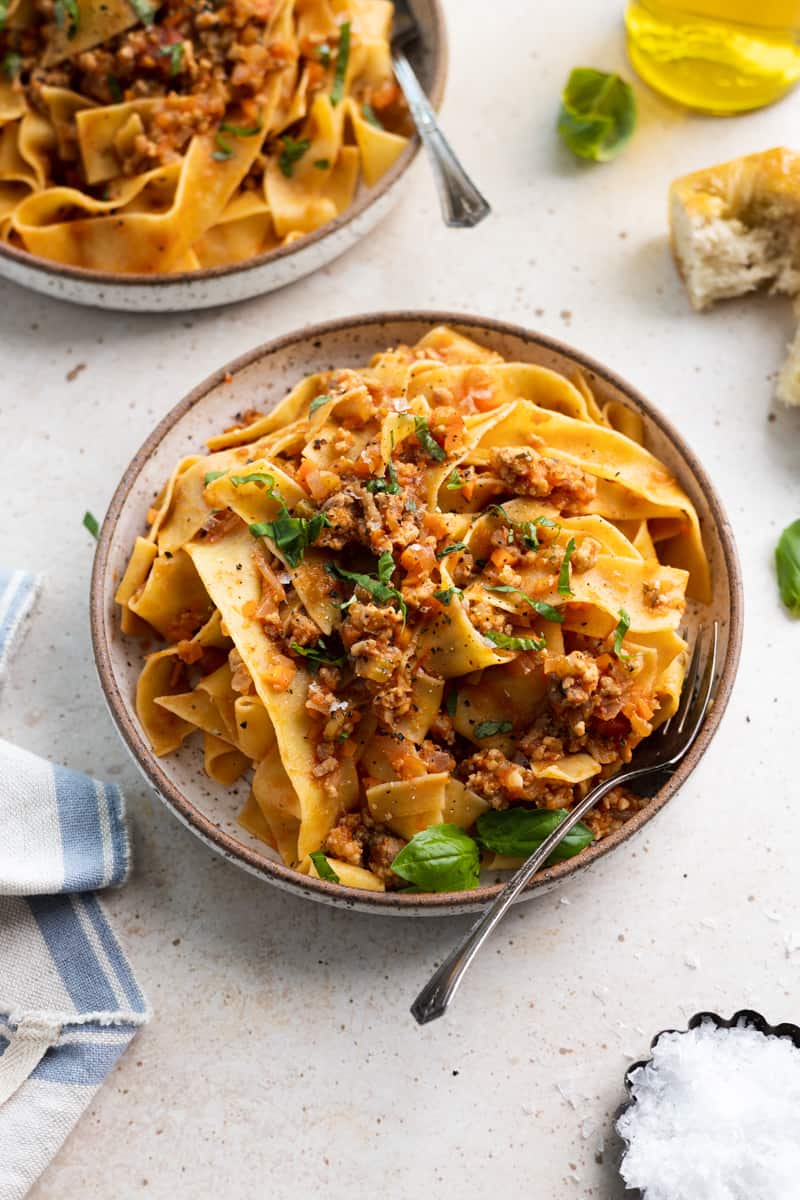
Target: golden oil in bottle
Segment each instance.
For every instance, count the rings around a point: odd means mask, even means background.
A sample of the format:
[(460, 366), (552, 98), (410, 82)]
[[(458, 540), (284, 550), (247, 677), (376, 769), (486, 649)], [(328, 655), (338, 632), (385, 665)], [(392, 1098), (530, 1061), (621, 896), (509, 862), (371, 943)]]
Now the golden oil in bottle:
[(683, 0), (678, 4), (663, 0), (630, 0), (626, 13), (629, 58), (643, 80), (663, 94), (691, 108), (721, 116), (758, 108), (781, 98), (800, 78), (800, 0)]

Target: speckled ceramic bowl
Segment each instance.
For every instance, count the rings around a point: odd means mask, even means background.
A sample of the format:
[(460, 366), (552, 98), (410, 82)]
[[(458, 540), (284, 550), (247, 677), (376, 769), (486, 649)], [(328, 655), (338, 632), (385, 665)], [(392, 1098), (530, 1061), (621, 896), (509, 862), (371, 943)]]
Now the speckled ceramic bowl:
[(144, 529), (147, 510), (178, 458), (200, 451), (206, 438), (229, 424), (234, 413), (247, 408), (271, 409), (302, 375), (338, 365), (366, 363), (373, 354), (399, 342), (414, 343), (434, 324), (449, 323), (510, 359), (541, 364), (569, 375), (578, 366), (584, 371), (601, 402), (614, 399), (635, 409), (643, 416), (648, 446), (678, 477), (698, 509), (711, 564), (716, 598), (709, 613), (720, 621), (719, 680), (717, 698), (695, 745), (668, 782), (623, 828), (578, 855), (538, 874), (524, 895), (531, 896), (577, 874), (636, 834), (678, 790), (706, 749), (724, 713), (738, 663), (742, 621), (742, 587), (731, 529), (706, 472), (675, 430), (643, 396), (603, 366), (550, 338), (501, 322), (443, 312), (421, 312), (351, 317), (304, 329), (263, 345), (224, 367), (177, 404), (140, 449), (117, 488), (102, 527), (92, 578), (91, 619), (94, 651), (102, 687), (118, 729), (151, 785), (175, 814), (199, 836), (233, 862), (279, 886), (308, 897), (371, 912), (414, 915), (476, 912), (497, 893), (496, 881), (473, 891), (430, 895), (361, 892), (306, 877), (278, 862), (270, 850), (240, 827), (236, 819), (249, 785), (244, 781), (229, 790), (216, 785), (203, 774), (200, 750), (193, 739), (177, 753), (157, 760), (140, 728), (134, 709), (135, 683), (142, 665), (139, 644), (122, 636), (113, 597), (135, 538)]
[[(338, 218), (287, 246), (229, 266), (165, 275), (126, 275), (61, 265), (0, 242), (0, 276), (57, 299), (108, 309), (148, 312), (183, 311), (233, 303), (281, 288), (326, 265), (368, 234), (401, 198), (407, 173), (421, 148), (416, 136), (381, 180), (372, 189), (361, 185), (352, 206)], [(440, 0), (412, 0), (422, 36), (408, 54), (432, 103), (438, 108), (443, 96), (447, 71), (447, 45), (445, 23)]]
[[(746, 1009), (737, 1011), (729, 1018), (724, 1018), (713, 1012), (707, 1011), (699, 1012), (690, 1018), (686, 1031), (662, 1030), (652, 1038), (649, 1049), (654, 1050), (660, 1038), (668, 1033), (683, 1032), (694, 1029), (707, 1020), (720, 1028), (729, 1029), (741, 1024), (751, 1027), (766, 1036), (774, 1036), (790, 1040), (796, 1047), (800, 1049), (800, 1027), (792, 1023), (770, 1024), (763, 1015), (754, 1010)], [(628, 1098), (617, 1111), (613, 1124), (615, 1143), (611, 1150), (621, 1171), (622, 1161), (628, 1149), (628, 1142), (617, 1133), (617, 1124), (623, 1114), (636, 1102), (632, 1095), (632, 1076), (635, 1071), (648, 1065), (651, 1059), (634, 1062), (625, 1073), (624, 1083)], [(625, 1187), (625, 1196), (631, 1200), (647, 1200), (646, 1192), (639, 1188), (631, 1188)]]

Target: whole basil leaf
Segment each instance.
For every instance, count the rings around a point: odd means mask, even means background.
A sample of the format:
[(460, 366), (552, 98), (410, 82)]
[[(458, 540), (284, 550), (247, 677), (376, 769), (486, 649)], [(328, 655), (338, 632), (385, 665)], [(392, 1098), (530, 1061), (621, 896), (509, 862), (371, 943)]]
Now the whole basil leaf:
[(778, 583), (781, 599), (793, 616), (800, 616), (800, 518), (788, 526), (782, 533), (777, 545), (775, 553)]
[(479, 852), (476, 842), (458, 826), (447, 824), (433, 825), (414, 836), (395, 858), (392, 864), (392, 871), (425, 892), (439, 892), (468, 890), (479, 885)]
[(563, 93), (557, 128), (568, 148), (579, 157), (596, 161), (612, 160), (622, 149), (632, 135), (636, 124), (636, 104), (632, 88), (617, 75), (588, 68), (576, 68), (571, 73)]
[[(476, 825), (479, 841), (487, 848), (498, 854), (526, 858), (530, 856), (560, 824), (568, 814), (566, 810), (546, 810), (515, 807), (504, 810), (488, 810), (478, 818)], [(573, 857), (593, 842), (595, 836), (587, 826), (579, 822), (566, 836), (550, 857), (547, 865)]]

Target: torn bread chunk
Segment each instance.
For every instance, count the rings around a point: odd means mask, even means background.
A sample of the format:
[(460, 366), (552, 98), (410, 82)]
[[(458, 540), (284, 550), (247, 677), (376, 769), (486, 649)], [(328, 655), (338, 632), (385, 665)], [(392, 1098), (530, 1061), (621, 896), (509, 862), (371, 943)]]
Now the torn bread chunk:
[(784, 148), (779, 148), (747, 156), (676, 179), (670, 187), (670, 218), (673, 250), (695, 309), (707, 308), (719, 299), (738, 296), (768, 284), (773, 292), (794, 295), (800, 290), (800, 154)]

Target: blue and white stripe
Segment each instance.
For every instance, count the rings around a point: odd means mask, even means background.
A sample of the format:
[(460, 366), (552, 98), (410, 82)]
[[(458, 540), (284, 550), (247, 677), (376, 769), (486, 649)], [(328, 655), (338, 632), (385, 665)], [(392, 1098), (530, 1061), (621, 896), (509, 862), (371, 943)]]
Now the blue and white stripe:
[[(148, 1018), (147, 1004), (94, 890), (123, 883), (129, 871), (130, 855), (123, 796), (118, 788), (52, 764), (0, 739), (0, 1200), (21, 1200), (57, 1150), (138, 1029)], [(0, 682), (11, 651), (11, 640), (18, 634), (35, 601), (38, 584), (30, 575), (0, 570)]]

